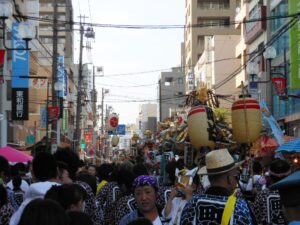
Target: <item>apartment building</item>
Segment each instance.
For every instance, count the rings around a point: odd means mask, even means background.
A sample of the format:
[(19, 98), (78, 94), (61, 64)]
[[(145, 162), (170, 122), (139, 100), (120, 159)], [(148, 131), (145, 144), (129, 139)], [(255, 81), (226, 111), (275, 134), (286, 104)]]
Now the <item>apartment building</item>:
[[(223, 82), (228, 76), (235, 73), (240, 67), (240, 60), (235, 58), (235, 46), (239, 43), (240, 39), (240, 35), (216, 35), (212, 36), (206, 36), (204, 44), (205, 47), (202, 55), (201, 56), (194, 69), (195, 78), (197, 86), (201, 86), (203, 82), (210, 89), (215, 89), (215, 94), (227, 96), (231, 99), (238, 95), (239, 89), (235, 85), (234, 79), (230, 80), (227, 82)], [(232, 102), (220, 99), (220, 107), (227, 108), (231, 108)]]
[(178, 67), (179, 68), (172, 68), (172, 71), (166, 72), (161, 72), (160, 80), (159, 85), (160, 83), (159, 91), (160, 89), (160, 99), (159, 104), (160, 120), (162, 121), (167, 118), (170, 117), (174, 116), (176, 113), (181, 111), (183, 107), (185, 91), (184, 76), (182, 68)]
[[(193, 69), (199, 59), (203, 53), (204, 50), (205, 36), (222, 35), (229, 35), (231, 34), (236, 35), (241, 34), (239, 30), (235, 29), (235, 26), (231, 22), (235, 20), (236, 4), (236, 0), (186, 0), (185, 5), (185, 23), (187, 27), (184, 34), (185, 48), (185, 65), (186, 87), (186, 92), (190, 92), (194, 87), (193, 83), (194, 79), (194, 73)], [(197, 25), (197, 27), (189, 27), (193, 25)]]

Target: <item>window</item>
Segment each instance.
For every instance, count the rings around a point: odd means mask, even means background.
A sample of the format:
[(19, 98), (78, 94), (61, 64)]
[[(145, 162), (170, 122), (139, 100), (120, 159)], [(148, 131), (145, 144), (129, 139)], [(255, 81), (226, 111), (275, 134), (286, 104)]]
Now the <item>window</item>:
[(183, 84), (183, 78), (178, 78), (178, 84)]
[[(272, 10), (271, 15), (272, 16), (284, 16), (288, 15), (288, 0), (283, 0), (279, 5)], [(288, 21), (288, 18), (280, 18), (282, 19), (271, 20), (271, 28), (272, 32), (275, 32), (283, 25)]]
[(202, 27), (208, 28), (225, 27), (229, 27), (230, 23), (230, 19), (229, 17), (219, 18), (208, 18), (198, 17), (197, 22), (197, 24), (201, 26)]

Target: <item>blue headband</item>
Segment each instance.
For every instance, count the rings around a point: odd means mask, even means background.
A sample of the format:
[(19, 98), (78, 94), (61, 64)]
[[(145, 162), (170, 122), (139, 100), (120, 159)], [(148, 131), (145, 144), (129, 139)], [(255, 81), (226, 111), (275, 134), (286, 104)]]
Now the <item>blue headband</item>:
[(156, 189), (158, 189), (158, 183), (156, 177), (152, 176), (144, 175), (142, 175), (138, 177), (134, 180), (133, 185), (133, 187), (134, 189), (141, 186), (145, 186), (148, 185), (154, 187)]

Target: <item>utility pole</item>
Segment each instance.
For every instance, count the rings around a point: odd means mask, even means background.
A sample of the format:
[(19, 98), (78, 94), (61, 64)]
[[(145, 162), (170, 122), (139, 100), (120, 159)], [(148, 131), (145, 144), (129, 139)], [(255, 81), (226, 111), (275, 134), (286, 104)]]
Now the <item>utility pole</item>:
[[(57, 106), (57, 94), (55, 89), (55, 85), (57, 81), (57, 60), (58, 48), (57, 43), (58, 45), (57, 39), (58, 35), (57, 24), (58, 9), (57, 0), (53, 0), (53, 46), (52, 55), (53, 53), (52, 60), (52, 106)], [(57, 140), (56, 134), (52, 131), (56, 131), (57, 123), (58, 118), (54, 118), (52, 121), (52, 125), (50, 135), (51, 133), (51, 153), (54, 153), (57, 149)]]
[(78, 86), (77, 101), (76, 120), (76, 129), (74, 133), (74, 139), (76, 142), (75, 147), (79, 146), (81, 135), (80, 127), (81, 119), (81, 107), (82, 86), (82, 82), (83, 78), (82, 73), (82, 62), (83, 46), (83, 42), (84, 28), (81, 22), (81, 15), (80, 18), (80, 45), (79, 64), (79, 72), (78, 81), (77, 88)]
[(101, 107), (101, 133), (103, 136), (104, 132), (104, 92), (105, 94), (104, 88), (102, 88), (102, 92)]
[(93, 88), (92, 93), (93, 109), (93, 138), (94, 152), (94, 156), (96, 156), (96, 152), (97, 148), (96, 145), (97, 133), (95, 132), (95, 128), (97, 124), (96, 119), (97, 121), (96, 110), (97, 94), (97, 92), (95, 86), (95, 67), (93, 64), (93, 71), (92, 69), (93, 77)]
[(161, 78), (159, 81), (159, 121), (162, 122), (162, 89)]

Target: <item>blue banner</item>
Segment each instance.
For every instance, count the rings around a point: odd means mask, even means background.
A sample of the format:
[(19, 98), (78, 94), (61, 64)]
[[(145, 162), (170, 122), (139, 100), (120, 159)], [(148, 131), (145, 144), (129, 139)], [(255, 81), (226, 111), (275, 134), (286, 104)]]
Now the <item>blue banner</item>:
[(268, 108), (264, 100), (261, 100), (259, 104), (262, 112), (264, 122), (265, 121), (268, 123), (272, 131), (272, 133), (277, 141), (280, 147), (282, 145), (284, 140), (284, 136), (283, 132), (278, 124), (276, 120), (271, 113)]
[(63, 97), (66, 96), (65, 91), (66, 86), (65, 79), (64, 61), (64, 56), (60, 55), (57, 58), (58, 62), (57, 73), (57, 83), (59, 87), (63, 87), (61, 88), (63, 89), (58, 91), (58, 95), (59, 97)]
[[(12, 88), (29, 88), (29, 79), (20, 78), (17, 76), (29, 76), (29, 51), (27, 50), (12, 50)], [(12, 25), (12, 48), (15, 48), (22, 49), (26, 48), (26, 42), (19, 37), (19, 30), (18, 32), (19, 24), (15, 22)]]

